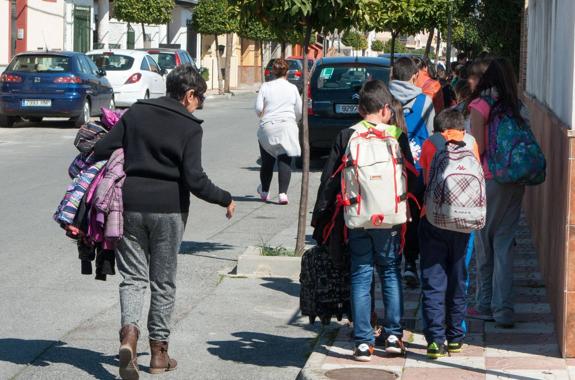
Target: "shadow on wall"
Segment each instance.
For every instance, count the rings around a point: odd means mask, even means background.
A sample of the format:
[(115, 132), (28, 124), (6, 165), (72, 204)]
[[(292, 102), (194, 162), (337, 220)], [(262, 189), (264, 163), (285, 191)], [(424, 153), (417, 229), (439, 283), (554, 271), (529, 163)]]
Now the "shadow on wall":
[(34, 367), (46, 367), (52, 364), (66, 364), (79, 369), (98, 379), (116, 379), (116, 375), (107, 371), (102, 365), (105, 364), (117, 367), (118, 363), (116, 355), (105, 355), (102, 353), (80, 348), (67, 346), (66, 342), (49, 340), (30, 340), (10, 338), (4, 338), (0, 340), (0, 361), (3, 361), (19, 365), (28, 365)]
[(270, 367), (292, 367), (301, 368), (305, 365), (313, 340), (309, 338), (294, 338), (254, 332), (238, 332), (231, 335), (237, 338), (236, 340), (222, 341), (209, 341), (208, 344), (214, 346), (207, 349), (209, 353), (218, 357), (223, 360), (237, 362), (259, 366)]

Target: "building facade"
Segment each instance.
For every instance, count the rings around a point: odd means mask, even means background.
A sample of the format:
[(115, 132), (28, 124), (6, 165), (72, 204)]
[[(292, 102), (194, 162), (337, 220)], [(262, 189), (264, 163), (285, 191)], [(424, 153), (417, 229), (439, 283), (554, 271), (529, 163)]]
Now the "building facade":
[(539, 260), (547, 288), (547, 296), (552, 307), (557, 336), (562, 354), (566, 357), (575, 357), (575, 128), (575, 100), (574, 87), (575, 65), (575, 2), (568, 0), (526, 0), (524, 13), (520, 73), (520, 84), (524, 101), (529, 109), (532, 128), (547, 158), (547, 178), (544, 184), (527, 189), (524, 206), (531, 229), (534, 242), (539, 254)]

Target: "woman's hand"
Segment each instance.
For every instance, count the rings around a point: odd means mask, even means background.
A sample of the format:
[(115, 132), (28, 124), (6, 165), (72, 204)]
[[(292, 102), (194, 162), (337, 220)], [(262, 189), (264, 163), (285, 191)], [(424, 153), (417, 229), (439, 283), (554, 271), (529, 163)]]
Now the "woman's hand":
[(233, 216), (235, 212), (236, 207), (236, 203), (233, 201), (227, 206), (226, 211), (226, 217), (229, 219), (231, 219)]

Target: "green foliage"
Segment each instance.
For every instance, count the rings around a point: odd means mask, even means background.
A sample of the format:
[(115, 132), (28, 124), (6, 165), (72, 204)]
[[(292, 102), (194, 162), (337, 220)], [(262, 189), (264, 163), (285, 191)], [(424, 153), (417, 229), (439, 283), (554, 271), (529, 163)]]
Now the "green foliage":
[(351, 47), (355, 50), (365, 50), (368, 46), (368, 42), (366, 36), (362, 33), (352, 30), (348, 30), (344, 32), (342, 38), (342, 42), (347, 46)]
[(194, 11), (193, 20), (193, 26), (198, 33), (209, 35), (219, 35), (236, 32), (238, 29), (239, 16), (237, 13), (235, 8), (231, 7), (227, 0), (205, 0), (199, 2)]
[(265, 24), (257, 19), (243, 19), (243, 18), (239, 20), (239, 27), (238, 32), (239, 36), (245, 38), (250, 39), (256, 41), (276, 41), (277, 39), (270, 27)]
[(371, 1), (366, 3), (364, 7), (367, 17), (362, 20), (361, 28), (365, 30), (386, 31), (390, 31), (394, 35), (405, 34), (410, 35), (418, 33), (425, 27), (425, 23), (430, 16), (431, 8), (429, 3), (435, 0), (420, 0), (416, 1), (408, 0), (387, 0), (385, 1)]
[[(405, 44), (400, 41), (399, 39), (396, 39), (395, 46), (395, 53), (404, 53), (408, 52), (408, 49), (407, 49)], [(393, 41), (389, 40), (384, 44), (384, 51), (388, 53), (391, 53), (391, 48), (392, 42)]]
[(210, 77), (209, 76), (209, 69), (204, 67), (200, 68), (199, 72), (201, 76), (206, 82), (208, 81)]
[(123, 21), (132, 23), (155, 24), (165, 24), (171, 21), (172, 15), (172, 11), (175, 5), (174, 0), (114, 0), (114, 6), (115, 14), (117, 19)]
[(260, 246), (261, 250), (261, 256), (287, 256), (291, 257), (295, 256), (295, 251), (291, 250), (289, 250), (281, 246), (279, 247), (271, 247), (264, 244)]
[(373, 40), (371, 44), (371, 50), (377, 52), (384, 52), (385, 48), (385, 45), (383, 41), (379, 40)]

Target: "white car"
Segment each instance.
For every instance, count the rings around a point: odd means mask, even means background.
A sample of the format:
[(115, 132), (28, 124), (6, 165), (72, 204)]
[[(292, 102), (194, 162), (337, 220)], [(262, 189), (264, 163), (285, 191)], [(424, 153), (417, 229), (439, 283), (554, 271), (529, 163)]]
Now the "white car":
[(164, 77), (165, 71), (161, 69), (154, 59), (147, 53), (142, 51), (113, 49), (114, 50), (94, 50), (85, 54), (93, 60), (98, 67), (106, 72), (106, 77), (113, 87), (114, 93), (115, 105), (121, 107), (129, 107), (139, 99), (157, 98), (165, 95), (166, 91), (165, 79)]

